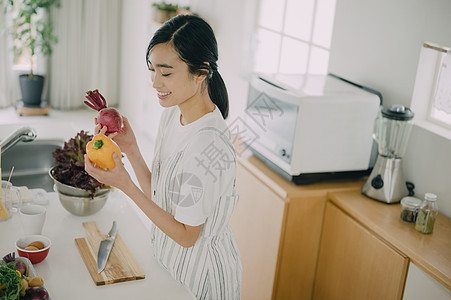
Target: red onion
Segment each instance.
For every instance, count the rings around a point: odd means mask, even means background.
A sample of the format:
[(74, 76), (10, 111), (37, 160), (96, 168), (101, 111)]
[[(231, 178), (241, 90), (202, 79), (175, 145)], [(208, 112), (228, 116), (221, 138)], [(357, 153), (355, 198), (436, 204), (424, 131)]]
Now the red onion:
[(31, 287), (26, 290), (26, 294), (24, 298), (26, 300), (47, 300), (49, 299), (49, 295), (46, 289), (42, 287)]
[(85, 104), (91, 108), (97, 110), (99, 113), (97, 119), (97, 121), (102, 127), (105, 126), (108, 128), (106, 133), (120, 132), (122, 127), (123, 122), (122, 118), (120, 114), (116, 109), (111, 107), (107, 107), (107, 103), (105, 99), (99, 92), (96, 88), (95, 90), (86, 92), (87, 96), (85, 97), (90, 101), (84, 101)]
[(16, 270), (20, 272), (23, 276), (26, 273), (27, 269), (27, 267), (24, 261), (20, 260), (16, 260), (15, 262)]

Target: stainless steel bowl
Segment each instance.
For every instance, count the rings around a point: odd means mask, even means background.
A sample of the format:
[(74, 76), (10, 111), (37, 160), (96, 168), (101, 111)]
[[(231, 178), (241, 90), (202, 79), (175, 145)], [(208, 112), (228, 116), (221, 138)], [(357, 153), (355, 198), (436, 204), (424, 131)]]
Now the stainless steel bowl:
[(65, 209), (71, 213), (78, 216), (88, 216), (96, 213), (101, 210), (106, 203), (110, 190), (108, 190), (100, 195), (96, 195), (93, 199), (88, 196), (75, 196), (67, 195), (63, 193), (58, 191), (55, 183), (54, 189), (58, 194), (60, 202)]
[[(49, 170), (49, 174), (50, 176), (53, 180), (56, 187), (56, 191), (62, 193), (66, 195), (78, 197), (85, 197), (90, 195), (90, 192), (86, 190), (68, 185), (65, 184), (58, 181), (54, 176), (54, 168), (53, 168)], [(109, 192), (111, 188), (102, 188), (104, 189), (99, 189), (97, 190), (95, 195), (98, 196), (102, 195)]]
[(93, 199), (92, 197), (91, 199), (89, 191), (64, 184), (60, 182), (54, 177), (53, 168), (49, 172), (50, 177), (54, 180), (54, 191), (58, 193), (59, 199), (62, 205), (66, 210), (75, 215), (80, 216), (88, 216), (98, 212), (98, 211), (102, 209), (106, 202), (110, 192), (111, 188), (98, 189)]

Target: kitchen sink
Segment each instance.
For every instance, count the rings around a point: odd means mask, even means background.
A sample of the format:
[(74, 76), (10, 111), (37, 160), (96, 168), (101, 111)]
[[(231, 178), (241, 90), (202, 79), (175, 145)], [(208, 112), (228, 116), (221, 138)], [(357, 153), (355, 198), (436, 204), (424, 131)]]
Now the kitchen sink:
[(55, 149), (63, 146), (65, 140), (53, 139), (47, 140), (36, 140), (26, 143), (19, 143), (14, 146), (8, 151), (1, 156), (1, 174), (2, 180), (8, 180), (12, 168), (14, 165), (14, 170), (11, 179), (12, 184), (16, 186), (26, 186), (29, 188), (41, 188), (49, 192), (53, 191), (53, 182), (48, 173), (51, 168), (55, 165), (54, 158), (52, 157), (52, 153)]

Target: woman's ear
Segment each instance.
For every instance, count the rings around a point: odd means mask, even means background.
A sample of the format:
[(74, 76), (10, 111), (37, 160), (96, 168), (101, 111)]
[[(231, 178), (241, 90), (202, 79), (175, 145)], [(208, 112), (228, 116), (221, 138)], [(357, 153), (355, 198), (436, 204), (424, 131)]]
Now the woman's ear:
[(198, 71), (198, 75), (196, 76), (196, 80), (198, 83), (202, 83), (208, 76), (210, 71), (210, 66), (209, 62), (204, 62), (204, 67), (199, 69)]
[(204, 70), (199, 70), (199, 74), (195, 76), (195, 79), (197, 83), (201, 84), (207, 77), (208, 72), (207, 74)]

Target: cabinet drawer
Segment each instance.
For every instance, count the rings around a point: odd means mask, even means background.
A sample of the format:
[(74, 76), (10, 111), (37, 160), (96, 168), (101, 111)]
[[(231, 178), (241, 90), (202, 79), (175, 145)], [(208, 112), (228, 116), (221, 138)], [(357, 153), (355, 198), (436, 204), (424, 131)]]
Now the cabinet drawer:
[(265, 185), (252, 175), (244, 168), (238, 165), (237, 172), (237, 189), (240, 195), (240, 199), (231, 218), (230, 223), (238, 242), (241, 258), (243, 270), (242, 289), (242, 299), (258, 299), (260, 300), (271, 299), (273, 293), (280, 242), (286, 205), (284, 201)]
[(326, 209), (314, 290), (314, 299), (325, 299), (329, 300), (338, 299), (401, 299), (407, 272), (408, 259), (365, 228), (333, 204), (328, 201)]

